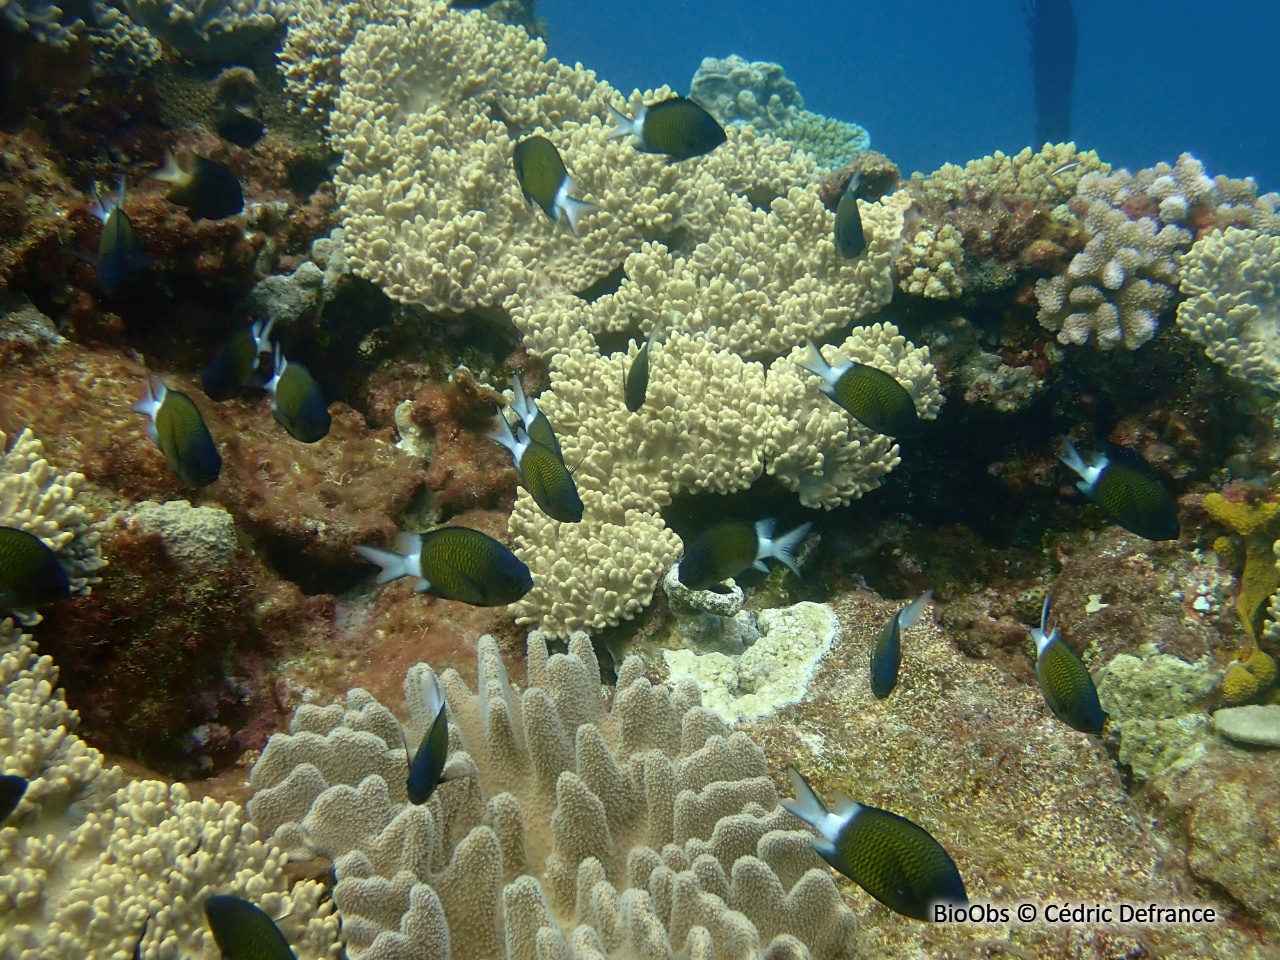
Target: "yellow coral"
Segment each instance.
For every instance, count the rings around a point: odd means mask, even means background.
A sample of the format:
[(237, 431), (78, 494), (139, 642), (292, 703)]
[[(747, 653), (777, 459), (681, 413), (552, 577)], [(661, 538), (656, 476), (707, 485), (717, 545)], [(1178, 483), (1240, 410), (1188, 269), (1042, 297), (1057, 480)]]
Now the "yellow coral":
[(1255, 650), (1244, 662), (1244, 666), (1252, 675), (1256, 677), (1261, 688), (1269, 687), (1276, 680), (1277, 668), (1274, 658), (1260, 650)]
[(1224, 701), (1229, 705), (1234, 706), (1249, 702), (1266, 690), (1275, 682), (1277, 671), (1276, 663), (1273, 657), (1259, 650), (1255, 650), (1250, 656), (1243, 661), (1234, 662), (1228, 668), (1223, 680), (1223, 691)]
[(1275, 522), (1280, 516), (1280, 502), (1274, 501), (1240, 502), (1227, 500), (1221, 493), (1214, 492), (1207, 495), (1204, 500), (1204, 506), (1209, 515), (1230, 528), (1239, 535), (1246, 538)]
[(1234, 706), (1246, 703), (1256, 696), (1261, 688), (1259, 681), (1243, 664), (1238, 662), (1232, 664), (1226, 672), (1223, 681), (1223, 699), (1229, 705)]
[(1250, 636), (1257, 638), (1269, 600), (1280, 586), (1280, 573), (1274, 561), (1275, 526), (1280, 516), (1280, 502), (1261, 500), (1253, 502), (1230, 501), (1215, 491), (1204, 498), (1204, 506), (1209, 515), (1230, 528), (1244, 539), (1245, 555), (1237, 605), (1237, 612)]

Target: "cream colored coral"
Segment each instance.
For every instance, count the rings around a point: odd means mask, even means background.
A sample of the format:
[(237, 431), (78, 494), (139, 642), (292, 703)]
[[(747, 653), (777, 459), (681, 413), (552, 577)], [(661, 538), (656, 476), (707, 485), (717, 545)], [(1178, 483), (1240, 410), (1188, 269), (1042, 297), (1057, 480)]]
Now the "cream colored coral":
[[(804, 350), (802, 344), (772, 364), (769, 371), (769, 394), (779, 409), (765, 449), (769, 473), (800, 495), (802, 505), (830, 509), (848, 503), (880, 485), (882, 478), (900, 462), (898, 443), (862, 425), (819, 390), (820, 380), (795, 364)], [(827, 346), (821, 352), (830, 363), (841, 357), (872, 366), (893, 376), (912, 396), (920, 419), (935, 419), (943, 402), (934, 366), (929, 362), (929, 347), (913, 347), (891, 323), (879, 323), (866, 327), (857, 327), (838, 348)]]
[(1073, 194), (1081, 178), (1092, 172), (1109, 172), (1110, 166), (1100, 160), (1095, 151), (1079, 151), (1074, 142), (1059, 144), (1046, 144), (1037, 152), (1028, 147), (1012, 157), (998, 150), (992, 155), (968, 162), (964, 167), (948, 162), (926, 178), (921, 178), (924, 193), (927, 198), (953, 204), (961, 198), (969, 185), (974, 185), (997, 196), (1015, 196), (1038, 203), (1052, 205), (1063, 202)]
[(899, 280), (899, 288), (914, 295), (935, 299), (957, 298), (963, 291), (960, 271), (964, 256), (963, 236), (952, 224), (943, 224), (940, 228), (924, 224), (904, 247), (904, 253), (913, 269)]
[[(99, 535), (90, 528), (91, 519), (88, 512), (74, 500), (85, 479), (79, 473), (61, 474), (43, 458), (43, 446), (28, 429), (23, 431), (6, 451), (7, 436), (0, 430), (0, 525), (21, 529), (38, 537), (57, 554), (69, 574), (73, 592), (89, 594), (91, 585), (99, 582), (96, 572), (107, 565), (99, 550)], [(25, 618), (31, 624), (40, 618)]]
[[(606, 956), (741, 958), (769, 956), (833, 958), (850, 952), (854, 920), (802, 831), (781, 810), (760, 749), (742, 734), (729, 735), (719, 720), (697, 705), (696, 687), (673, 690), (647, 682), (637, 657), (622, 664), (612, 705), (605, 699), (590, 639), (576, 633), (566, 655), (549, 656), (544, 636), (534, 631), (528, 645), (528, 688), (520, 695), (508, 677), (495, 640), (482, 636), (477, 646), (479, 679), (475, 694), (453, 670), (442, 676), (457, 763), (472, 766), (476, 775), (443, 784), (423, 807), (405, 804), (403, 773), (390, 782), (377, 772), (381, 747), (342, 763), (339, 783), (318, 782), (300, 821), (263, 823), (281, 835), (305, 835), (335, 861), (338, 883), (334, 891), (353, 959), (395, 957), (539, 958), (551, 956), (584, 960)], [(297, 735), (273, 737), (253, 775), (255, 813), (293, 779), (287, 760), (295, 751)], [(326, 726), (337, 716), (313, 708), (295, 718), (295, 726)], [(405, 681), (411, 708), (421, 713), (416, 680), (426, 668), (418, 664)], [(362, 694), (350, 722), (365, 725), (373, 709)], [(354, 731), (340, 724), (322, 736)]]
[(58, 671), (48, 656), (40, 656), (30, 635), (24, 634), (12, 619), (0, 620), (0, 688), (5, 692), (0, 704), (0, 773), (19, 775), (30, 781), (27, 791), (15, 814), (20, 817), (44, 807), (65, 809), (103, 770), (103, 756), (74, 735), (79, 716), (67, 706), (56, 686)]
[(104, 767), (101, 755), (74, 734), (79, 719), (55, 688), (57, 669), (11, 621), (3, 621), (0, 632), (0, 770), (29, 778), (30, 786), (21, 804), (0, 831), (0, 956), (17, 960), (43, 960), (50, 957), (130, 957), (155, 958), (177, 956), (212, 959), (219, 955), (203, 917), (202, 902), (210, 892), (232, 893), (250, 899), (277, 918), (302, 960), (338, 957), (340, 950), (337, 921), (319, 883), (306, 881), (289, 888), (285, 852), (261, 840), (237, 803), (191, 799), (185, 787), (150, 780), (126, 783), (119, 767)]
[[(625, 260), (625, 278), (615, 294), (605, 296), (570, 316), (551, 317), (561, 305), (516, 305), (512, 316), (532, 350), (550, 354), (575, 319), (595, 333), (633, 329), (638, 318), (651, 318), (661, 329), (700, 333), (723, 349), (748, 359), (768, 359), (784, 353), (805, 336), (820, 337), (884, 306), (893, 295), (892, 264), (900, 249), (903, 218), (911, 199), (903, 192), (861, 207), (868, 250), (852, 261), (837, 257), (833, 239), (833, 217), (822, 205), (815, 188), (784, 187), (784, 177), (741, 187), (746, 193), (769, 183), (770, 202), (766, 208), (755, 207), (745, 193), (719, 187), (719, 181), (745, 166), (759, 174), (757, 150), (748, 148), (747, 133), (730, 132), (730, 142), (712, 154), (693, 189), (701, 191), (713, 229), (685, 255), (651, 242)], [(556, 333), (546, 337), (549, 323)], [(808, 169), (795, 160), (797, 171)]]
[(1072, 260), (1065, 273), (1036, 283), (1040, 324), (1057, 331), (1059, 342), (1082, 344), (1096, 336), (1097, 346), (1108, 350), (1120, 344), (1135, 350), (1154, 335), (1160, 313), (1172, 303), (1178, 283), (1178, 259), (1207, 225), (1244, 227), (1272, 225), (1278, 199), (1273, 193), (1258, 198), (1253, 179), (1209, 178), (1200, 160), (1184, 152), (1172, 166), (1165, 162), (1131, 175), (1126, 169), (1081, 178), (1073, 208), (1082, 222), (1087, 244)]
[(1255, 231), (1230, 228), (1213, 231), (1198, 241), (1184, 257), (1181, 266), (1181, 292), (1189, 298), (1179, 305), (1176, 318), (1181, 329), (1204, 348), (1206, 355), (1226, 368), (1233, 376), (1273, 391), (1280, 391), (1280, 238)]

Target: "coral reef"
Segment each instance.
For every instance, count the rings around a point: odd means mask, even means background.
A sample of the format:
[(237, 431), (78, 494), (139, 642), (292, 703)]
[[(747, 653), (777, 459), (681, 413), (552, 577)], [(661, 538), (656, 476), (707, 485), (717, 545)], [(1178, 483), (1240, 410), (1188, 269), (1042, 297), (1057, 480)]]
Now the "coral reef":
[(1245, 751), (1222, 744), (1209, 746), (1206, 755), (1190, 766), (1176, 766), (1149, 784), (1148, 792), (1160, 806), (1167, 826), (1187, 848), (1186, 863), (1191, 875), (1212, 889), (1222, 890), (1241, 906), (1247, 918), (1261, 927), (1263, 937), (1273, 940), (1280, 931), (1280, 860), (1272, 838), (1280, 828), (1280, 798), (1275, 790), (1280, 769), (1280, 753), (1273, 751)]
[[(963, 875), (971, 902), (1026, 902), (1189, 901), (1218, 903), (1222, 918), (1233, 910), (1211, 878), (1231, 876), (1230, 898), (1272, 910), (1274, 849), (1265, 838), (1274, 830), (1270, 765), (1251, 774), (1253, 796), (1234, 802), (1239, 840), (1223, 848), (1210, 845), (1212, 824), (1204, 824), (1194, 852), (1199, 862), (1185, 866), (1180, 855), (1165, 856), (1166, 842), (1146, 809), (1127, 794), (1119, 772), (1101, 744), (1067, 728), (1051, 716), (1034, 681), (1015, 681), (995, 665), (963, 656), (947, 634), (927, 616), (904, 640), (899, 686), (888, 700), (876, 701), (866, 680), (868, 657), (882, 626), (902, 605), (859, 590), (832, 600), (840, 628), (832, 649), (819, 666), (804, 701), (744, 728), (762, 744), (773, 770), (792, 763), (811, 777), (820, 796), (842, 789), (855, 800), (887, 808), (920, 824), (943, 843)], [(1134, 939), (1122, 951), (1102, 939), (1091, 943), (1064, 926), (1008, 926), (983, 935), (972, 925), (922, 925), (901, 919), (854, 890), (850, 898), (859, 916), (858, 953), (866, 957), (997, 956), (1059, 958), (1142, 956), (1268, 957), (1271, 950), (1247, 922), (1132, 930)], [(1197, 787), (1214, 789), (1213, 770), (1196, 774)], [(1186, 868), (1210, 883), (1196, 887)], [(1246, 875), (1249, 866), (1261, 868), (1257, 879)]]
[(0, 524), (21, 529), (38, 537), (54, 552), (67, 571), (73, 593), (88, 594), (92, 584), (100, 582), (97, 572), (107, 565), (99, 548), (99, 534), (91, 529), (89, 512), (75, 500), (85, 478), (79, 473), (61, 474), (43, 458), (43, 444), (27, 429), (21, 432), (9, 447), (4, 432), (0, 429)]
[(1222, 680), (1222, 689), (1223, 701), (1227, 706), (1232, 707), (1244, 704), (1267, 692), (1275, 682), (1277, 675), (1275, 658), (1260, 650), (1254, 650), (1244, 660), (1235, 662), (1228, 666)]
[(224, 62), (233, 61), (269, 44), (295, 9), (287, 0), (233, 0), (217, 3), (206, 0), (122, 0), (129, 16), (156, 36), (194, 60)]
[(698, 685), (704, 706), (727, 723), (758, 719), (776, 712), (780, 707), (800, 702), (819, 663), (829, 650), (836, 632), (836, 619), (828, 605), (804, 602), (790, 607), (762, 610), (755, 619), (758, 636), (738, 657), (715, 651), (701, 654), (688, 650), (665, 650), (663, 654), (672, 685), (690, 679)]
[(1257, 637), (1270, 599), (1280, 587), (1280, 573), (1274, 559), (1273, 545), (1280, 537), (1280, 502), (1270, 492), (1243, 484), (1228, 485), (1222, 492), (1211, 492), (1204, 497), (1203, 506), (1209, 516), (1229, 529), (1243, 540), (1244, 556), (1236, 607), (1241, 622), (1250, 636)]
[[(764, 368), (718, 348), (708, 336), (672, 332), (653, 353), (649, 394), (640, 413), (626, 411), (620, 386), (624, 370), (639, 348), (633, 343), (627, 354), (601, 355), (584, 330), (569, 335), (574, 348), (552, 360), (552, 391), (538, 401), (560, 437), (567, 462), (578, 463), (575, 478), (586, 508), (583, 522), (567, 526), (547, 518), (523, 489), (516, 499), (510, 527), (517, 553), (533, 572), (535, 588), (512, 608), (521, 620), (560, 637), (580, 628), (597, 629), (632, 617), (647, 605), (661, 577), (677, 556), (679, 543), (659, 512), (679, 492), (744, 490), (766, 470), (799, 495), (805, 505), (832, 508), (877, 487), (899, 461), (897, 443), (862, 426), (818, 391), (816, 379), (795, 365), (801, 347)], [(848, 357), (890, 372), (911, 391), (922, 419), (934, 418), (942, 400), (926, 348), (913, 348), (890, 323), (855, 328), (839, 349)]]
[[(101, 755), (75, 736), (78, 718), (54, 688), (58, 676), (48, 657), (38, 656), (34, 643), (5, 620), (0, 630), (0, 769), (27, 777), (32, 783), (14, 816), (0, 828), (0, 858), (6, 865), (0, 880), (0, 908), (7, 921), (0, 928), (0, 954), (22, 960), (53, 956), (162, 955), (207, 956), (215, 949), (201, 906), (208, 892), (233, 893), (253, 900), (274, 917), (286, 917), (280, 925), (302, 960), (338, 957), (341, 948), (337, 921), (319, 883), (307, 880), (288, 887), (286, 853), (261, 841), (238, 804), (192, 799), (185, 786), (152, 781), (125, 782), (119, 767), (104, 767)], [(103, 897), (109, 897), (110, 909), (102, 909)]]
[(1120, 738), (1118, 761), (1129, 766), (1136, 781), (1145, 780), (1193, 757), (1205, 742), (1212, 740), (1212, 726), (1203, 706), (1217, 685), (1220, 672), (1207, 655), (1193, 664), (1159, 652), (1154, 644), (1138, 650), (1139, 656), (1121, 654), (1113, 658), (1099, 673), (1096, 680), (1100, 701), (1110, 720), (1110, 727)]
[(804, 108), (804, 101), (792, 81), (788, 79), (782, 66), (771, 62), (749, 62), (734, 53), (726, 58), (704, 57), (690, 83), (688, 95), (715, 116), (722, 124), (747, 123), (762, 131), (770, 131), (792, 119), (796, 113)]
[(1280, 391), (1280, 263), (1280, 237), (1230, 226), (1225, 230), (1214, 230), (1197, 241), (1182, 259), (1180, 291), (1188, 298), (1177, 307), (1178, 327), (1205, 348), (1206, 356), (1225, 367), (1232, 376), (1273, 391)]
[[(529, 685), (522, 695), (515, 694), (492, 637), (478, 640), (479, 690), (474, 695), (452, 670), (441, 679), (459, 746), (450, 763), (473, 773), (440, 787), (425, 807), (406, 804), (401, 729), (393, 714), (362, 690), (352, 690), (345, 705), (300, 707), (288, 736), (275, 736), (253, 770), (253, 821), (300, 857), (320, 852), (334, 859), (338, 883), (334, 891), (352, 958), (425, 956), (532, 957), (550, 945), (579, 953), (654, 950), (694, 957), (788, 955), (827, 959), (846, 955), (853, 919), (804, 833), (790, 828), (758, 748), (697, 705), (697, 691), (654, 686), (642, 677), (638, 658), (623, 664), (611, 708), (601, 696), (599, 668), (586, 635), (572, 637), (567, 655), (548, 656), (545, 639), (535, 631), (528, 640)], [(421, 695), (428, 667), (417, 665), (404, 680), (415, 735), (429, 722)]]
[(145, 26), (134, 21), (117, 7), (100, 0), (91, 0), (93, 25), (88, 31), (88, 36), (94, 47), (94, 70), (101, 74), (132, 78), (142, 75), (159, 61), (162, 55), (161, 44)]
[(1272, 196), (1256, 197), (1256, 184), (1251, 179), (1209, 178), (1199, 160), (1184, 152), (1173, 167), (1164, 162), (1134, 175), (1125, 170), (1081, 176), (1070, 208), (1084, 230), (1085, 248), (1075, 255), (1064, 273), (1036, 283), (1040, 324), (1057, 332), (1060, 343), (1084, 344), (1092, 337), (1100, 348), (1108, 351), (1121, 344), (1132, 351), (1154, 337), (1159, 315), (1173, 302), (1178, 286), (1178, 257), (1189, 249), (1201, 231), (1269, 222), (1276, 203)]
[(29, 33), (39, 41), (63, 48), (67, 47), (83, 28), (83, 21), (78, 19), (67, 23), (63, 22), (63, 10), (50, 0), (3, 0), (0, 4), (0, 13), (7, 21), (10, 27), (20, 33)]
[(913, 175), (906, 188), (914, 204), (896, 266), (900, 290), (932, 299), (956, 298), (966, 291), (981, 293), (1012, 286), (1021, 274), (1053, 264), (1074, 242), (1074, 226), (1062, 204), (1071, 197), (1082, 177), (1088, 172), (1109, 169), (1092, 151), (1082, 152), (1072, 143), (1045, 146), (1039, 152), (1027, 148), (1012, 157), (1000, 152), (959, 166), (947, 163), (929, 176)]
[(750, 124), (758, 131), (790, 141), (812, 156), (819, 166), (834, 170), (849, 162), (850, 157), (869, 149), (869, 136), (863, 127), (814, 113), (804, 108), (804, 101), (779, 64), (768, 62), (749, 62), (735, 54), (725, 58), (704, 58), (690, 84), (689, 97), (704, 107), (723, 124)]

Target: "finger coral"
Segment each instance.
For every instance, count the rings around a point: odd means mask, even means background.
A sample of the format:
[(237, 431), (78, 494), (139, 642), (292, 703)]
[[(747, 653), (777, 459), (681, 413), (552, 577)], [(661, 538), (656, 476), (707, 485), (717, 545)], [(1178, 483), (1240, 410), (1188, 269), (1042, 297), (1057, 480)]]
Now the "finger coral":
[(1180, 328), (1203, 347), (1208, 357), (1225, 367), (1232, 376), (1274, 391), (1280, 390), (1280, 238), (1253, 230), (1229, 227), (1225, 230), (1213, 230), (1195, 243), (1181, 261), (1181, 292), (1189, 298), (1178, 306), (1177, 321)]
[[(342, 55), (342, 82), (331, 117), (331, 140), (344, 157), (336, 178), (346, 252), (353, 269), (400, 302), (452, 313), (499, 308), (513, 320), (529, 353), (549, 361), (553, 390), (539, 400), (563, 445), (587, 510), (582, 523), (556, 530), (523, 493), (509, 524), (519, 557), (531, 568), (537, 587), (515, 607), (520, 621), (560, 635), (620, 622), (642, 609), (680, 547), (658, 512), (680, 491), (740, 491), (760, 476), (773, 448), (784, 458), (774, 472), (813, 506), (833, 507), (872, 489), (897, 462), (893, 443), (865, 434), (827, 400), (798, 382), (774, 385), (764, 368), (807, 337), (821, 338), (871, 315), (890, 301), (909, 195), (900, 192), (861, 207), (868, 249), (853, 261), (836, 255), (832, 214), (822, 203), (817, 166), (806, 154), (749, 126), (730, 127), (727, 141), (707, 156), (675, 164), (607, 136), (608, 107), (638, 108), (672, 94), (667, 88), (625, 98), (588, 71), (547, 60), (545, 45), (516, 28), (430, 0), (416, 0), (399, 21), (364, 25)], [(510, 158), (515, 141), (536, 131), (554, 141), (574, 178), (576, 195), (597, 205), (577, 238), (524, 201)], [(870, 354), (886, 347), (885, 366), (908, 381), (925, 418), (936, 412), (940, 393), (926, 354), (901, 339), (890, 323), (855, 332)], [(602, 351), (599, 342), (658, 328), (649, 400), (634, 416), (622, 404), (621, 375), (631, 356)], [(622, 268), (617, 289), (589, 298), (578, 296)], [(807, 442), (820, 452), (793, 450)]]
[[(611, 706), (601, 694), (599, 669), (588, 637), (576, 634), (567, 653), (549, 657), (544, 636), (534, 631), (528, 642), (528, 687), (517, 695), (491, 637), (479, 639), (479, 688), (474, 694), (453, 670), (441, 677), (454, 734), (461, 745), (452, 762), (474, 774), (442, 785), (425, 806), (407, 805), (399, 726), (388, 710), (360, 691), (342, 707), (299, 707), (290, 734), (274, 736), (253, 772), (253, 819), (289, 846), (300, 842), (335, 859), (335, 893), (352, 960), (425, 957), (511, 958), (681, 955), (702, 960), (780, 956), (826, 960), (847, 954), (856, 924), (804, 834), (782, 812), (760, 748), (699, 706), (696, 688), (654, 686), (642, 676), (638, 657), (623, 663)], [(406, 695), (417, 728), (426, 723), (420, 685), (426, 667), (418, 664), (406, 677)]]
[(7, 620), (0, 627), (0, 769), (32, 781), (23, 802), (0, 830), (0, 956), (24, 960), (58, 957), (138, 956), (214, 956), (217, 951), (200, 907), (209, 893), (232, 893), (250, 899), (276, 918), (301, 960), (336, 958), (340, 950), (337, 921), (319, 883), (305, 880), (289, 889), (285, 852), (262, 841), (237, 803), (192, 799), (184, 786), (156, 781), (125, 782), (119, 767), (104, 767), (101, 755), (76, 736), (78, 717), (55, 687), (57, 672), (48, 657), (39, 657), (33, 642)]
[(122, 0), (131, 19), (193, 60), (228, 62), (247, 55), (272, 39), (294, 10), (293, 5), (285, 0), (224, 0), (220, 3), (201, 0)]
[(1162, 163), (1133, 175), (1124, 169), (1107, 174), (1093, 173), (1081, 178), (1071, 206), (1087, 238), (1084, 248), (1073, 257), (1065, 273), (1036, 283), (1040, 324), (1057, 332), (1060, 343), (1084, 344), (1093, 337), (1099, 348), (1109, 350), (1121, 344), (1134, 350), (1155, 335), (1159, 316), (1173, 301), (1178, 284), (1178, 257), (1192, 246), (1198, 231), (1271, 222), (1275, 204), (1273, 194), (1257, 198), (1255, 181), (1208, 177), (1201, 163), (1189, 154), (1182, 154), (1174, 166)]
[(85, 478), (79, 473), (61, 474), (43, 458), (43, 446), (29, 430), (24, 430), (6, 450), (6, 435), (0, 430), (0, 525), (19, 528), (40, 538), (58, 557), (70, 577), (73, 592), (88, 593), (92, 584), (100, 582), (95, 573), (107, 565), (99, 550), (99, 535), (90, 529), (90, 517), (84, 507), (76, 503), (76, 496)]

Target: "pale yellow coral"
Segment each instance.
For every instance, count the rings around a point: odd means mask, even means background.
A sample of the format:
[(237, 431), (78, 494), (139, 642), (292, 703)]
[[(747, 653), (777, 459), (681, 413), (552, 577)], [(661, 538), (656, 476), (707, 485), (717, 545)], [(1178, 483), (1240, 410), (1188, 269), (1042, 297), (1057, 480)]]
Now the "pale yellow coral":
[[(553, 391), (539, 399), (575, 471), (586, 514), (578, 525), (552, 522), (522, 493), (509, 523), (517, 553), (534, 573), (535, 588), (514, 607), (520, 620), (562, 636), (581, 627), (598, 629), (639, 613), (680, 548), (659, 513), (677, 492), (742, 490), (762, 474), (771, 435), (786, 449), (802, 442), (792, 407), (781, 413), (760, 365), (787, 352), (806, 337), (823, 337), (877, 311), (891, 300), (909, 195), (903, 191), (861, 208), (868, 248), (851, 261), (835, 254), (832, 213), (820, 202), (817, 167), (806, 155), (749, 127), (734, 127), (712, 153), (674, 164), (608, 135), (608, 108), (626, 99), (588, 71), (545, 60), (546, 47), (517, 28), (452, 10), (436, 0), (415, 0), (402, 21), (365, 27), (343, 55), (343, 84), (331, 122), (334, 143), (344, 154), (337, 180), (347, 254), (354, 269), (401, 302), (449, 312), (502, 307), (521, 331), (527, 351), (549, 361)], [(860, 434), (828, 403), (807, 439), (834, 465), (804, 501), (829, 506), (857, 496), (896, 464), (889, 443)], [(578, 238), (524, 201), (510, 159), (515, 139), (535, 131), (553, 139), (574, 178), (574, 194), (597, 205)], [(635, 354), (604, 356), (595, 338), (655, 328), (659, 334), (648, 399), (638, 415), (622, 404), (622, 376)], [(575, 296), (622, 266), (620, 287), (590, 301)], [(672, 94), (664, 88), (628, 98), (629, 112)], [(822, 469), (793, 453), (799, 471), (811, 476)], [(873, 336), (895, 337), (878, 325)]]
[[(476, 693), (452, 670), (440, 678), (451, 720), (454, 761), (475, 773), (440, 785), (426, 805), (406, 804), (403, 761), (393, 779), (383, 776), (381, 752), (399, 752), (400, 734), (392, 714), (361, 690), (344, 708), (300, 707), (288, 736), (274, 736), (253, 772), (255, 819), (281, 839), (305, 838), (334, 860), (338, 882), (334, 891), (353, 960), (468, 957), (472, 960), (534, 960), (539, 957), (685, 956), (692, 960), (749, 960), (765, 956), (831, 960), (849, 954), (855, 921), (804, 834), (781, 809), (760, 747), (699, 706), (696, 686), (668, 689), (645, 680), (638, 657), (623, 662), (611, 705), (602, 693), (600, 671), (588, 637), (575, 634), (566, 655), (549, 656), (544, 636), (536, 632), (528, 638), (528, 689), (517, 693), (492, 637), (479, 638)], [(425, 721), (420, 680), (428, 668), (419, 663), (406, 677), (406, 698), (419, 728)], [(373, 750), (355, 754), (339, 745), (362, 733), (379, 742)], [(344, 759), (330, 763), (321, 757), (330, 740)], [(327, 765), (330, 779), (314, 772)]]
[(1178, 306), (1177, 319), (1180, 328), (1203, 347), (1207, 356), (1226, 368), (1232, 376), (1271, 390), (1280, 389), (1280, 237), (1232, 227), (1213, 231), (1197, 241), (1181, 262), (1181, 292), (1189, 298)]
[(119, 767), (104, 767), (101, 755), (74, 735), (79, 719), (56, 688), (56, 669), (9, 620), (0, 624), (0, 769), (31, 780), (21, 804), (0, 831), (0, 955), (15, 960), (43, 960), (50, 957), (188, 957), (212, 960), (219, 955), (202, 913), (203, 899), (211, 893), (231, 893), (250, 899), (276, 918), (302, 960), (338, 957), (341, 948), (337, 920), (319, 882), (305, 881), (289, 887), (285, 852), (261, 840), (237, 803), (192, 799), (184, 786), (152, 781), (125, 782)]
[[(24, 430), (6, 450), (6, 435), (0, 430), (0, 525), (21, 529), (38, 537), (57, 554), (70, 578), (73, 592), (89, 594), (91, 585), (99, 582), (96, 572), (107, 565), (99, 550), (99, 535), (90, 528), (91, 519), (84, 507), (76, 503), (76, 495), (86, 479), (79, 473), (61, 474), (43, 458), (43, 444), (28, 430)], [(38, 617), (23, 617), (30, 624), (38, 621)]]
[(1051, 205), (1063, 202), (1074, 193), (1080, 179), (1088, 173), (1110, 171), (1110, 166), (1102, 162), (1094, 151), (1079, 151), (1073, 142), (1059, 144), (1046, 144), (1037, 152), (1028, 147), (1012, 157), (998, 150), (992, 155), (971, 161), (962, 167), (948, 162), (926, 178), (921, 178), (925, 197), (952, 203), (963, 195), (968, 183), (997, 196), (1016, 196), (1030, 201)]
[[(898, 445), (892, 440), (865, 427), (818, 390), (819, 379), (798, 367), (795, 361), (804, 351), (799, 345), (786, 356), (775, 361), (769, 370), (769, 393), (779, 409), (765, 450), (769, 473), (798, 494), (804, 506), (830, 508), (846, 504), (880, 485), (883, 477), (900, 462)], [(839, 348), (827, 347), (822, 351), (828, 362), (835, 362), (839, 356), (878, 368), (892, 376), (911, 393), (919, 418), (929, 420), (937, 417), (942, 401), (938, 380), (927, 347), (913, 347), (890, 323), (855, 328)]]
[(899, 286), (905, 292), (934, 299), (958, 298), (964, 290), (959, 271), (964, 259), (963, 235), (952, 224), (945, 224), (940, 227), (925, 225), (920, 228), (912, 239), (904, 245), (904, 253), (913, 269), (899, 280)]

